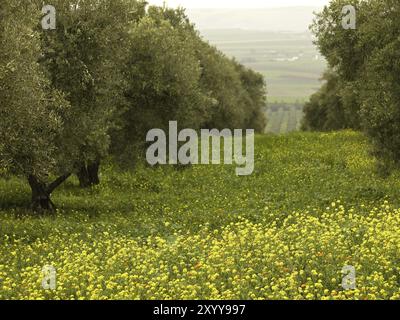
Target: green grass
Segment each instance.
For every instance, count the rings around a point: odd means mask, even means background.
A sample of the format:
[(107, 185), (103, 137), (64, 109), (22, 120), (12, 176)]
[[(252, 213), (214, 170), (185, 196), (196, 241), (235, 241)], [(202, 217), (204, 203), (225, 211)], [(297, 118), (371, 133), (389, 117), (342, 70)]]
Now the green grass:
[[(392, 209), (400, 207), (400, 172), (396, 171), (390, 178), (384, 179), (375, 174), (375, 160), (368, 155), (369, 144), (361, 134), (349, 132), (327, 134), (311, 133), (295, 133), (280, 136), (268, 135), (256, 137), (255, 173), (247, 177), (236, 177), (233, 166), (197, 166), (182, 170), (166, 167), (155, 169), (140, 167), (134, 172), (121, 172), (110, 165), (103, 167), (100, 186), (90, 190), (80, 190), (75, 179), (70, 180), (54, 194), (53, 199), (60, 209), (56, 216), (34, 216), (23, 208), (29, 204), (29, 190), (25, 181), (15, 178), (0, 181), (0, 298), (63, 299), (152, 298), (215, 298), (238, 299), (271, 298), (399, 298), (399, 212)], [(340, 270), (345, 264), (356, 265), (361, 288), (354, 292), (344, 292), (340, 285)], [(58, 288), (55, 292), (41, 289), (41, 268), (47, 264), (54, 265), (58, 271)], [(338, 199), (344, 207), (332, 206)]]

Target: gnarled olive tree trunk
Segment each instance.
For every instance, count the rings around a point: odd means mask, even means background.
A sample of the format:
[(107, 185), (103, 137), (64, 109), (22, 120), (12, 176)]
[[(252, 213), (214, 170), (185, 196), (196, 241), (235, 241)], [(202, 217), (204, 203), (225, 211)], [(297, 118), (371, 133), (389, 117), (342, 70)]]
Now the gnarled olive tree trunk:
[(66, 174), (59, 177), (55, 181), (48, 185), (33, 175), (28, 175), (28, 181), (31, 188), (32, 195), (31, 202), (31, 207), (34, 212), (44, 212), (42, 211), (54, 212), (56, 208), (54, 204), (51, 199), (51, 195), (55, 189), (63, 183), (72, 174)]
[(78, 177), (80, 183), (80, 187), (85, 188), (86, 188), (100, 184), (99, 172), (100, 166), (100, 161), (95, 161), (86, 165), (86, 164), (81, 165), (77, 173), (77, 177)]

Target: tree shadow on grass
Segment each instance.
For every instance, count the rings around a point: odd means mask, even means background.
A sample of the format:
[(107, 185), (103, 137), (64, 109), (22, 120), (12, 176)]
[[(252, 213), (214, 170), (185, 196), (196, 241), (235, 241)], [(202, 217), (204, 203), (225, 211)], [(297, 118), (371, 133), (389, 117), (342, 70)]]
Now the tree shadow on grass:
[(0, 196), (0, 210), (5, 211), (15, 210), (18, 209), (25, 210), (29, 210), (30, 208), (31, 202), (31, 198), (29, 194), (27, 193), (20, 194), (16, 195), (17, 194), (11, 194), (7, 193)]

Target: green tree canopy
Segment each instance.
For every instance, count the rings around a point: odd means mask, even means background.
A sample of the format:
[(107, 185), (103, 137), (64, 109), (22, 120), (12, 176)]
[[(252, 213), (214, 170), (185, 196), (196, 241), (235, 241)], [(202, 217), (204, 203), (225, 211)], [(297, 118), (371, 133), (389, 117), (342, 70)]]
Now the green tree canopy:
[(60, 93), (52, 89), (37, 61), (41, 53), (39, 33), (35, 30), (39, 20), (39, 13), (30, 1), (19, 3), (9, 0), (3, 0), (0, 5), (0, 146), (0, 165), (10, 171), (27, 177), (31, 185), (33, 193), (33, 206), (37, 208), (42, 207), (49, 210), (52, 205), (49, 199), (49, 195), (57, 185), (57, 182), (48, 186), (41, 183), (49, 174), (58, 172), (58, 156), (61, 150), (56, 142), (62, 130), (62, 116), (69, 114), (68, 104), (63, 99)]
[[(349, 2), (356, 7), (357, 19), (357, 25), (355, 30), (345, 30), (341, 25), (342, 14), (341, 10), (344, 5), (349, 5), (348, 1), (342, 0), (333, 0), (315, 19), (312, 28), (317, 38), (316, 42), (320, 50), (326, 58), (331, 69), (337, 73), (338, 94), (343, 108), (336, 108), (337, 102), (325, 102), (326, 92), (326, 86), (318, 95), (313, 97), (308, 109), (306, 109), (306, 118), (313, 118), (311, 114), (318, 104), (324, 108), (323, 117), (334, 107), (337, 113), (342, 113), (345, 123), (354, 128), (361, 128), (367, 133), (374, 143), (377, 155), (386, 160), (398, 164), (400, 163), (400, 110), (399, 87), (400, 81), (398, 63), (399, 59), (400, 9), (400, 3), (395, 0), (354, 0)], [(321, 129), (320, 124), (317, 129)]]
[[(82, 187), (98, 182), (97, 172), (99, 160), (108, 154), (110, 143), (110, 130), (115, 124), (116, 116), (124, 107), (124, 80), (122, 72), (126, 58), (129, 39), (130, 28), (145, 14), (145, 2), (118, 0), (54, 0), (53, 4), (57, 10), (57, 30), (42, 33), (42, 48), (44, 54), (41, 62), (47, 71), (53, 87), (64, 92), (71, 106), (69, 115), (64, 120), (63, 135), (59, 137), (58, 141), (65, 153), (61, 158), (64, 170), (78, 172)], [(88, 174), (93, 166), (95, 170), (94, 177)]]

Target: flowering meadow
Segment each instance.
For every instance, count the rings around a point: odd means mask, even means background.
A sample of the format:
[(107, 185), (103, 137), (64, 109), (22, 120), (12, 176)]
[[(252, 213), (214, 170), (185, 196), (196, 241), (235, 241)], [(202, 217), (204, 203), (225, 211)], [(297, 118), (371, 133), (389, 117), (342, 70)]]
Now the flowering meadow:
[[(102, 184), (90, 190), (80, 190), (74, 177), (52, 196), (59, 209), (55, 216), (36, 216), (24, 209), (29, 203), (29, 188), (23, 180), (12, 178), (0, 180), (0, 299), (369, 299), (400, 299), (400, 190), (400, 172), (394, 171), (388, 178), (379, 175), (366, 138), (357, 132), (345, 131), (337, 133), (297, 133), (281, 136), (257, 136), (255, 148), (255, 170), (252, 176), (236, 177), (234, 166), (196, 166), (178, 170), (168, 166), (154, 169), (139, 165), (134, 171), (127, 173), (110, 164), (102, 169)], [(42, 267), (52, 265), (56, 271), (56, 289), (44, 291)], [(342, 268), (352, 266), (355, 270), (355, 289), (344, 290)]]

